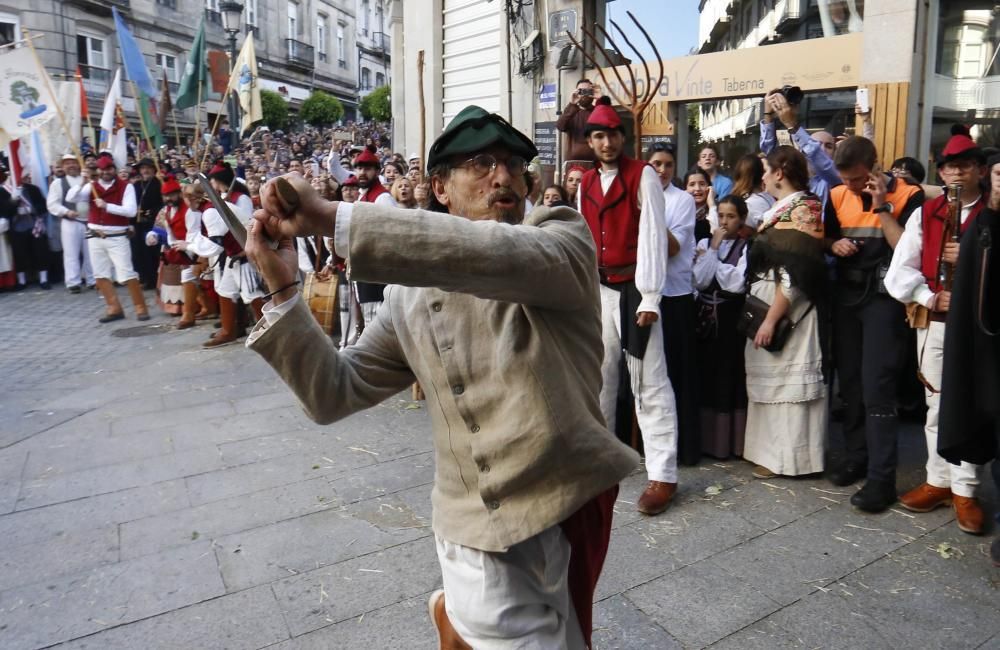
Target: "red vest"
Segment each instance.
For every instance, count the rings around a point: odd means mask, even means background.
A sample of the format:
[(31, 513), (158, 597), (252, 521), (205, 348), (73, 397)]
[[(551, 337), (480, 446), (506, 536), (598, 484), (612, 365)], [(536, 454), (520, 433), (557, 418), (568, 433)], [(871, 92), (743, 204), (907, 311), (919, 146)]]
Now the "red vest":
[[(596, 243), (599, 268), (618, 268), (636, 265), (637, 259), (640, 213), (638, 194), (642, 172), (647, 163), (623, 156), (619, 159), (619, 169), (606, 194), (602, 193), (599, 168), (588, 170), (583, 176), (579, 190), (581, 210)], [(608, 281), (613, 283), (634, 280), (635, 273), (633, 269), (629, 274), (607, 274)]]
[(90, 206), (88, 218), (88, 223), (105, 226), (128, 227), (131, 223), (130, 218), (108, 213), (106, 209), (98, 208), (95, 203), (95, 198), (100, 198), (109, 204), (121, 205), (125, 191), (129, 184), (116, 177), (110, 187), (105, 190), (96, 180), (91, 183), (93, 190), (89, 200)]
[(366, 190), (364, 197), (359, 200), (362, 202), (374, 203), (377, 198), (381, 195), (389, 191), (376, 179), (373, 185)]
[[(174, 238), (180, 241), (185, 240), (187, 231), (186, 222), (186, 215), (189, 208), (185, 202), (181, 201), (177, 209), (172, 216), (168, 216), (167, 224)], [(169, 205), (167, 209), (169, 210)]]
[[(926, 201), (922, 211), (922, 271), (931, 290), (936, 293), (942, 290), (937, 278), (938, 264), (945, 224), (948, 214), (947, 195), (942, 196)], [(973, 206), (967, 219), (961, 225), (960, 229), (963, 234), (983, 209), (988, 199), (988, 195), (984, 194)]]
[[(227, 230), (226, 234), (223, 237), (221, 244), (224, 249), (225, 254), (229, 257), (234, 257), (243, 253), (243, 249), (235, 239), (231, 232)], [(202, 220), (201, 227), (202, 236), (209, 237), (205, 223)], [(213, 206), (207, 202), (202, 207), (202, 213)]]

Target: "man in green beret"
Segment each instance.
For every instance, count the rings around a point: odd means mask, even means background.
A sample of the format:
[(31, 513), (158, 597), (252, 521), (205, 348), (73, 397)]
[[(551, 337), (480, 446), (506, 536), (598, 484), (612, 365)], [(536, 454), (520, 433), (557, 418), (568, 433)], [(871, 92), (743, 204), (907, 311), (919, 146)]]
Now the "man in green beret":
[[(299, 198), (289, 204), (287, 187), (279, 197), (274, 181), (264, 186), (246, 250), (275, 292), (246, 344), (266, 359), (296, 394), (311, 419), (326, 424), (380, 403), (419, 381), (427, 394), (435, 454), (433, 524), (444, 589), (431, 596), (430, 611), (442, 648), (589, 647), (592, 597), (606, 554), (618, 482), (637, 465), (638, 456), (608, 432), (599, 405), (602, 347), (598, 280), (593, 239), (581, 215), (568, 207), (538, 208), (525, 217), (526, 161), (538, 153), (531, 141), (498, 116), (473, 105), (458, 114), (432, 146), (427, 159), (433, 197), (432, 211), (406, 210), (375, 204), (326, 202), (300, 177), (286, 176)], [(383, 304), (356, 344), (339, 353), (315, 322), (297, 291), (294, 236), (332, 236), (337, 254), (348, 259), (355, 279), (388, 284)], [(265, 236), (280, 241), (276, 252), (266, 245)]]

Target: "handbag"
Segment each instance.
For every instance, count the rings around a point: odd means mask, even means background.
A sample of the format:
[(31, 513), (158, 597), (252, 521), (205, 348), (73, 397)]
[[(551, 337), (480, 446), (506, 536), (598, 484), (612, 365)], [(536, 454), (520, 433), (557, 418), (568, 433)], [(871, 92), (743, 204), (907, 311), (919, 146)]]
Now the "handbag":
[[(737, 330), (743, 333), (751, 340), (755, 339), (758, 330), (765, 321), (770, 305), (754, 295), (747, 295), (737, 326)], [(784, 346), (792, 333), (813, 308), (815, 304), (811, 304), (799, 319), (793, 322), (786, 314), (776, 324), (771, 343), (763, 348), (770, 352), (779, 352)]]
[[(336, 273), (328, 269), (322, 269), (306, 273), (303, 289), (303, 298), (320, 327), (328, 336), (332, 336), (339, 321), (339, 308), (337, 296), (338, 288), (338, 279)], [(316, 254), (314, 268), (319, 268), (324, 243), (322, 237), (317, 237)]]

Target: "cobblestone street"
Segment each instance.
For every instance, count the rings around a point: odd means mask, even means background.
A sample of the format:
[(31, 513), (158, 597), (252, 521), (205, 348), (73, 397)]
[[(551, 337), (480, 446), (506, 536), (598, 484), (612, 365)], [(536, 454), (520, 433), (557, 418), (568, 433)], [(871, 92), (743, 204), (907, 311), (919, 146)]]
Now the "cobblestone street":
[[(427, 596), (441, 584), (430, 524), (430, 490), (434, 472), (426, 410), (406, 393), (330, 427), (313, 425), (265, 362), (239, 344), (205, 352), (199, 348), (211, 325), (180, 332), (154, 306), (150, 323), (135, 322), (124, 294), (128, 319), (105, 327), (96, 323), (103, 307), (94, 291), (69, 296), (62, 288), (0, 295), (0, 373), (5, 380), (0, 400), (0, 649), (196, 648), (203, 649), (435, 648), (435, 635), (426, 613)], [(646, 481), (637, 471), (622, 486), (611, 544), (595, 606), (595, 648), (1000, 648), (1000, 571), (990, 565), (988, 550), (996, 525), (983, 538), (960, 533), (948, 508), (919, 516), (897, 508), (873, 517), (856, 512), (847, 502), (853, 488), (836, 488), (822, 480), (754, 480), (747, 462), (706, 462), (682, 469), (677, 504), (658, 518), (641, 517), (633, 505)], [(922, 431), (910, 424), (902, 435), (901, 490), (922, 480)], [(992, 514), (997, 498), (986, 473), (983, 500)]]

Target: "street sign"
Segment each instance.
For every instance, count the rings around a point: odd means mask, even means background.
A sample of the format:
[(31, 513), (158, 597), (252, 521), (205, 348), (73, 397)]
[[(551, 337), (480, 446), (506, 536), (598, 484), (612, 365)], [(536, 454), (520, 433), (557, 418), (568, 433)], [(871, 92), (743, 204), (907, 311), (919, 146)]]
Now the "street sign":
[(533, 141), (538, 151), (538, 156), (542, 165), (552, 167), (556, 166), (558, 138), (558, 134), (555, 122), (540, 122), (535, 124)]
[(539, 98), (538, 109), (552, 109), (557, 108), (556, 85), (555, 83), (541, 85), (539, 93)]
[(548, 29), (548, 37), (550, 46), (554, 46), (570, 42), (566, 34), (567, 30), (574, 38), (578, 38), (577, 27), (577, 22), (578, 14), (576, 9), (567, 9), (552, 12), (549, 14)]

